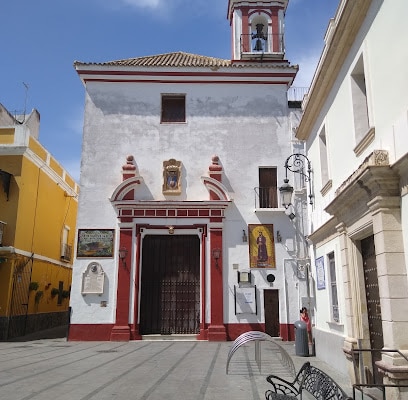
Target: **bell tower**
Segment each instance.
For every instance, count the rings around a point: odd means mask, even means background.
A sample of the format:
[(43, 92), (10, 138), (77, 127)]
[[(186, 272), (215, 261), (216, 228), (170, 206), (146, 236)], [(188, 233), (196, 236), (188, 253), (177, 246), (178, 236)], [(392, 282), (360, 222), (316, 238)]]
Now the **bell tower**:
[(230, 22), (231, 30), (232, 60), (283, 60), (285, 52), (284, 43), (284, 19), (287, 6), (289, 0), (229, 0), (228, 9), (228, 19)]

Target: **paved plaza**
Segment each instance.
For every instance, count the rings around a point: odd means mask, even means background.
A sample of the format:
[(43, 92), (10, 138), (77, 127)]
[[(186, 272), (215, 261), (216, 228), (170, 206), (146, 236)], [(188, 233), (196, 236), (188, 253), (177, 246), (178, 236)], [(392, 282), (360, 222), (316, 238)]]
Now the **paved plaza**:
[[(280, 361), (280, 357), (273, 343), (261, 342), (261, 360), (257, 363), (255, 359), (255, 343), (248, 343), (237, 350), (231, 358), (227, 375), (226, 366), (231, 342), (182, 341), (174, 340), (159, 341), (105, 342), (69, 342), (64, 337), (14, 342), (0, 342), (0, 400), (54, 399), (65, 400), (146, 399), (150, 400), (167, 399), (195, 399), (199, 400), (222, 399), (246, 400), (253, 399), (265, 399), (264, 394), (269, 385), (265, 378), (269, 374), (276, 374), (283, 377), (290, 378), (287, 370)], [(292, 342), (279, 342), (291, 356), (297, 370), (306, 360), (324, 370), (338, 382), (347, 392), (351, 393), (347, 378), (341, 375), (333, 368), (321, 362), (315, 357), (300, 357), (294, 355), (295, 348)]]

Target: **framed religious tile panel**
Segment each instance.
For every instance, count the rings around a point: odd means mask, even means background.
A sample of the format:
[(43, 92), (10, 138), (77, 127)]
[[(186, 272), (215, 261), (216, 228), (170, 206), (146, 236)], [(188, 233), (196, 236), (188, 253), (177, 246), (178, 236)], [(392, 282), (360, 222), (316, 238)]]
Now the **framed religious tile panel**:
[(249, 244), (250, 268), (276, 268), (275, 255), (275, 249), (273, 228), (273, 224), (265, 225), (249, 224)]

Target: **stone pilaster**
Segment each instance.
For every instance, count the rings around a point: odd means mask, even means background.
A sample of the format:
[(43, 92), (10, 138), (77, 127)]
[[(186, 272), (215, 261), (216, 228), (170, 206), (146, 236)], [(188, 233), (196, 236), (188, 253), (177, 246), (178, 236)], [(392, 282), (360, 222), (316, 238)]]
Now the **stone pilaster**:
[[(377, 366), (384, 372), (384, 383), (395, 385), (408, 383), (408, 360), (403, 358), (408, 356), (408, 281), (407, 277), (401, 220), (400, 197), (394, 197), (376, 196), (368, 205), (372, 213), (373, 225), (376, 253), (378, 278), (380, 295), (382, 322), (383, 326), (384, 350), (398, 350), (402, 353), (395, 352), (383, 353), (381, 361), (377, 362)], [(408, 399), (408, 393), (401, 392), (395, 388), (387, 388), (387, 399)]]

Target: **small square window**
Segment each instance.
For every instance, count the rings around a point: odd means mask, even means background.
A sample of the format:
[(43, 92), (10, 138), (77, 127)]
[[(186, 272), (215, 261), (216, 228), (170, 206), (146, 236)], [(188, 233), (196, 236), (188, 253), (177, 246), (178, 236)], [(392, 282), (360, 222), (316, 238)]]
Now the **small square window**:
[(162, 95), (161, 121), (166, 123), (181, 122), (186, 122), (186, 110), (185, 95)]

